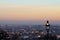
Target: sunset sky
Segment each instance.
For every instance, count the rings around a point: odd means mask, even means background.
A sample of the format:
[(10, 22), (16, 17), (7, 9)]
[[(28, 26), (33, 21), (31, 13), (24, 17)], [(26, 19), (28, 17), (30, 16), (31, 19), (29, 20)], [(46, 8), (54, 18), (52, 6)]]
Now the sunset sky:
[(36, 22), (37, 22), (37, 23), (42, 20), (47, 20), (54, 21), (58, 22), (56, 21), (60, 22), (60, 0), (0, 0), (0, 21), (4, 23), (4, 22), (15, 21), (13, 22), (18, 21), (18, 22), (21, 21), (22, 22), (23, 20), (23, 24), (25, 22), (33, 22), (31, 21)]

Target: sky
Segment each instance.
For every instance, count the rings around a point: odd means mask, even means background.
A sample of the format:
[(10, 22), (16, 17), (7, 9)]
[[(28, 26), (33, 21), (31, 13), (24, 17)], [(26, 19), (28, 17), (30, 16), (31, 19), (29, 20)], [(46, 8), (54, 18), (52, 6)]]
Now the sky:
[(60, 21), (60, 0), (0, 0), (0, 19), (1, 23), (8, 22), (12, 22), (10, 23), (15, 22), (16, 23), (17, 22), (21, 22), (22, 24), (27, 22), (32, 23), (32, 22), (37, 23), (39, 24), (43, 19), (43, 21), (46, 20), (44, 21), (49, 20), (52, 22), (53, 21), (59, 23)]

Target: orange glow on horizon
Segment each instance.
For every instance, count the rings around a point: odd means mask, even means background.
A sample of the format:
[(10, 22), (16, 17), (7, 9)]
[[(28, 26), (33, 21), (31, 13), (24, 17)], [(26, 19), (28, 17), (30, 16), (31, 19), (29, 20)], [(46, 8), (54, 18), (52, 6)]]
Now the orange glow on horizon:
[(59, 12), (60, 8), (60, 7), (31, 7), (25, 6), (21, 7), (22, 6), (18, 7), (7, 7), (9, 8), (5, 7), (3, 7), (1, 8), (0, 6), (0, 20), (47, 20), (45, 19), (54, 20), (60, 20), (59, 17), (60, 19), (60, 10)]

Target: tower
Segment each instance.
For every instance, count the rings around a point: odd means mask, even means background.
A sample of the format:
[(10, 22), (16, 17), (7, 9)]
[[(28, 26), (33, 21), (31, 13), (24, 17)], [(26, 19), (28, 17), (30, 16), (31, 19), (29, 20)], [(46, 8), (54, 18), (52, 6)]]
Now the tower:
[(57, 36), (56, 35), (52, 35), (50, 32), (49, 34), (50, 30), (50, 25), (48, 19), (45, 25), (45, 28), (47, 33), (44, 37), (44, 40), (57, 40)]
[(47, 19), (45, 26), (45, 27), (47, 34), (45, 35), (45, 39), (43, 40), (50, 40), (50, 33), (49, 35), (50, 29), (50, 25), (48, 20)]
[(48, 19), (45, 25), (46, 31), (48, 35), (50, 30), (50, 25)]

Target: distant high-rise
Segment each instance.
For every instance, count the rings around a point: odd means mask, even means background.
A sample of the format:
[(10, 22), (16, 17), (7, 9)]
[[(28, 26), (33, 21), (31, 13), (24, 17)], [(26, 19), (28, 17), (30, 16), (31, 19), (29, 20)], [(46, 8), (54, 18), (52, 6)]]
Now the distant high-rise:
[(50, 27), (50, 26), (48, 19), (45, 26), (46, 28), (46, 32), (49, 33)]
[(57, 40), (57, 36), (52, 34), (51, 32), (50, 34), (50, 25), (48, 19), (45, 25), (45, 28), (47, 33), (48, 34), (44, 35), (44, 40)]

